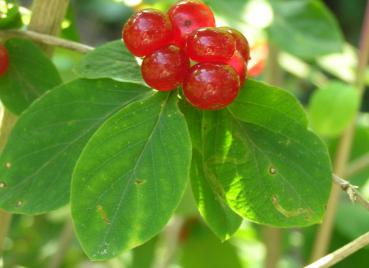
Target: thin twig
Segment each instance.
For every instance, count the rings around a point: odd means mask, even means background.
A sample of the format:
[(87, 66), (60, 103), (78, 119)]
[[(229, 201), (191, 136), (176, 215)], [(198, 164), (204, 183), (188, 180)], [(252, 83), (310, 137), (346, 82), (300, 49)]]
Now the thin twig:
[[(340, 187), (334, 184), (327, 207), (327, 211), (322, 224), (319, 228), (317, 234), (314, 244), (312, 255), (312, 261), (319, 259), (325, 255), (329, 247), (330, 242), (339, 199)], [(359, 60), (356, 72), (356, 80), (355, 84), (361, 99), (365, 90), (366, 68), (369, 57), (369, 0), (367, 4), (364, 21), (361, 34), (360, 46), (358, 58)], [(334, 172), (340, 176), (345, 176), (347, 163), (348, 162), (352, 147), (356, 124), (356, 117), (344, 132), (339, 144), (334, 165)]]
[(0, 260), (1, 258), (4, 247), (4, 244), (6, 236), (7, 236), (8, 230), (10, 226), (12, 215), (4, 211), (0, 210)]
[(0, 31), (0, 38), (2, 37), (4, 38), (19, 37), (28, 39), (41, 43), (53, 46), (67, 49), (82, 53), (87, 53), (93, 50), (94, 48), (90, 46), (76, 42), (63, 39), (55, 37), (50, 35), (38, 33), (33, 31), (15, 30), (4, 30)]
[(166, 268), (170, 267), (177, 252), (178, 246), (179, 233), (183, 224), (183, 219), (179, 217), (173, 217), (160, 238), (159, 242), (159, 246), (157, 247), (157, 251), (155, 254), (155, 258), (152, 267), (157, 268)]
[(48, 268), (56, 268), (61, 267), (61, 265), (70, 245), (74, 237), (74, 233), (72, 220), (69, 217), (66, 221), (64, 228), (60, 236), (57, 250), (51, 259)]
[[(0, 152), (2, 151), (6, 144), (10, 135), (12, 129), (15, 124), (16, 120), (16, 116), (7, 110), (0, 104)], [(2, 254), (2, 252), (4, 244), (5, 239), (10, 226), (12, 216), (11, 214), (4, 211), (0, 210), (0, 257)], [(0, 181), (1, 186), (0, 187), (5, 187), (4, 183)]]
[(347, 193), (349, 197), (352, 202), (355, 202), (361, 205), (369, 211), (369, 201), (362, 196), (358, 190), (358, 187), (351, 184), (347, 181), (343, 179), (338, 176), (333, 174), (333, 179), (334, 183), (340, 187), (343, 191)]
[[(269, 226), (264, 226), (262, 230), (263, 243), (264, 243), (266, 251), (265, 254), (263, 268), (277, 268), (280, 260), (283, 253), (282, 245), (283, 230)], [(265, 80), (269, 83), (277, 86), (282, 85), (283, 81), (283, 72), (280, 66), (279, 62), (279, 58), (280, 52), (278, 48), (271, 44), (270, 47), (267, 66), (265, 74)]]
[(304, 268), (322, 268), (331, 267), (349, 256), (366, 246), (369, 245), (369, 232), (360, 237), (341, 248), (326, 256), (307, 266)]
[(366, 154), (351, 162), (347, 167), (347, 169), (345, 173), (345, 177), (349, 178), (355, 175), (368, 168), (369, 168), (369, 153)]

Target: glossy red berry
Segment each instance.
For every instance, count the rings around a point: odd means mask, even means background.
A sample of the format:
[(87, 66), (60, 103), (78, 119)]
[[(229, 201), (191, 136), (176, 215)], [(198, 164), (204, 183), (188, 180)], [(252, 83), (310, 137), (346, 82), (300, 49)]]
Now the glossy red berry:
[(4, 75), (7, 71), (9, 66), (9, 58), (7, 49), (2, 45), (0, 45), (0, 76)]
[(247, 72), (247, 68), (246, 63), (243, 57), (240, 53), (241, 52), (236, 51), (234, 55), (232, 57), (227, 64), (231, 66), (238, 74), (240, 79), (240, 82), (241, 86), (243, 85), (246, 78)]
[(242, 33), (235, 29), (228, 27), (221, 27), (221, 29), (225, 30), (231, 34), (234, 38), (236, 41), (236, 48), (240, 53), (246, 62), (248, 62), (250, 58), (250, 48), (249, 43), (245, 36)]
[(187, 43), (186, 49), (189, 56), (192, 60), (199, 62), (227, 63), (227, 62), (234, 54), (236, 50), (236, 42), (232, 35), (226, 31), (221, 29), (215, 28), (201, 28), (192, 33), (188, 38)]
[(145, 57), (141, 67), (142, 75), (146, 83), (153, 88), (162, 91), (167, 91), (172, 90), (179, 86), (182, 83), (190, 68), (190, 62), (188, 57), (183, 50), (177, 47), (172, 45), (173, 46), (166, 47), (156, 51), (150, 55)]
[(158, 10), (150, 9), (144, 9), (134, 14), (126, 23), (123, 28), (122, 36), (128, 50), (135, 56), (142, 57), (150, 54), (156, 50), (169, 45), (172, 41), (173, 36), (172, 33), (172, 27), (167, 15)]
[(239, 77), (232, 67), (226, 65), (210, 63), (201, 63), (192, 67), (189, 74), (184, 81), (183, 90), (185, 96), (191, 104), (201, 109), (210, 110), (215, 110), (224, 108), (232, 102), (237, 97), (240, 87)]
[(204, 4), (203, 2), (195, 0), (184, 0), (176, 3), (168, 12), (169, 17), (173, 26), (174, 38), (174, 43), (180, 46), (184, 46), (187, 38), (192, 32), (200, 28), (205, 27), (215, 27), (215, 19), (213, 14), (209, 7)]

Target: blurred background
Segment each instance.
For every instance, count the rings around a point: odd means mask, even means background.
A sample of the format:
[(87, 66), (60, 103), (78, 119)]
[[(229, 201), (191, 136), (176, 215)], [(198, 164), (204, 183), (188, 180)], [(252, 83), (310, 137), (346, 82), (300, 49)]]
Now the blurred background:
[[(82, 267), (111, 267), (148, 268), (170, 263), (169, 268), (229, 268), (264, 267), (265, 243), (269, 238), (265, 238), (263, 227), (246, 221), (236, 236), (222, 244), (201, 221), (189, 190), (182, 204), (166, 230), (148, 243), (111, 261), (96, 263), (89, 262), (74, 236), (69, 219), (69, 208), (65, 207), (49, 214), (35, 217), (21, 216), (14, 216), (8, 237), (5, 242), (4, 267), (32, 267), (36, 268), (49, 267)], [(344, 35), (345, 43), (344, 52), (308, 60), (303, 59), (276, 48), (269, 44), (265, 29), (274, 18), (270, 7), (264, 0), (215, 0), (206, 2), (214, 9), (219, 25), (229, 25), (242, 31), (248, 38), (252, 46), (252, 59), (249, 74), (257, 79), (270, 81), (268, 51), (278, 55), (278, 77), (273, 79), (276, 83), (294, 93), (306, 107), (311, 119), (312, 128), (326, 141), (333, 155), (336, 147), (338, 138), (344, 128), (326, 128), (332, 118), (321, 119), (316, 117), (316, 92), (318, 88), (351, 84), (354, 79), (354, 72), (357, 61), (356, 54), (366, 4), (366, 0), (325, 0), (326, 5), (336, 17)], [(73, 0), (70, 5), (66, 19), (63, 23), (61, 37), (94, 46), (98, 46), (108, 41), (120, 39), (122, 26), (135, 9), (150, 7), (166, 10), (175, 0)], [(369, 214), (359, 206), (350, 203), (345, 196), (342, 196), (335, 225), (330, 251), (342, 246), (367, 231), (369, 224)], [(277, 267), (287, 268), (302, 267), (309, 259), (316, 230), (315, 226), (302, 229), (283, 229), (280, 247), (281, 255)], [(355, 160), (369, 152), (369, 94), (365, 94), (356, 131), (351, 159)], [(73, 66), (80, 60), (81, 54), (57, 48), (53, 58), (65, 81), (74, 79)], [(369, 267), (369, 249), (365, 248), (334, 267)], [(369, 197), (369, 169), (360, 172), (352, 177), (352, 183), (361, 187), (364, 196)], [(25, 23), (29, 18), (30, 0), (21, 0)]]

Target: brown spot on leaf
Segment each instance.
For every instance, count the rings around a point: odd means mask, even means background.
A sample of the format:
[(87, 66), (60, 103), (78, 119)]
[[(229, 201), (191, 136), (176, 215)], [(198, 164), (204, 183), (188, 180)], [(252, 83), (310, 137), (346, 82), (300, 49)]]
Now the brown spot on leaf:
[(269, 169), (269, 174), (272, 175), (276, 175), (277, 171), (275, 167), (273, 166), (272, 165)]
[(106, 224), (110, 224), (110, 221), (107, 217), (107, 215), (104, 209), (101, 205), (97, 205), (97, 210), (100, 215), (102, 219)]
[(142, 184), (146, 181), (140, 179), (136, 179), (135, 182), (135, 183), (137, 186)]
[(312, 216), (313, 212), (311, 209), (312, 208), (299, 208), (295, 210), (288, 210), (282, 207), (277, 197), (278, 196), (272, 196), (272, 202), (277, 211), (279, 212), (287, 218), (295, 217), (299, 216), (304, 215), (305, 220), (310, 220)]

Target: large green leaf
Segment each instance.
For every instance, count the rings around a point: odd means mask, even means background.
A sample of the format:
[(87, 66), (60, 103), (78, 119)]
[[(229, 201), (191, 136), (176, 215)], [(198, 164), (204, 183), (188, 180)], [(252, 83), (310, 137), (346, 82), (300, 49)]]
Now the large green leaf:
[(203, 112), (193, 107), (186, 102), (182, 101), (181, 104), (181, 108), (185, 115), (189, 128), (192, 140), (193, 148), (193, 155), (191, 169), (191, 187), (200, 213), (212, 231), (223, 241), (231, 237), (238, 229), (243, 219), (230, 209), (226, 202), (224, 193), (219, 186), (219, 183), (216, 178), (212, 177), (203, 164), (202, 120)]
[(331, 187), (331, 166), (326, 146), (311, 132), (307, 130), (306, 119), (303, 111), (296, 100), (288, 93), (268, 85), (253, 81), (248, 81), (237, 100), (226, 110), (208, 113), (204, 116), (204, 164), (210, 176), (217, 178), (232, 209), (242, 216), (259, 223), (283, 227), (298, 226), (304, 226), (319, 222), (323, 215)]
[(270, 0), (274, 13), (274, 19), (272, 24), (269, 29), (269, 35), (272, 41), (283, 50), (300, 57), (308, 59), (313, 59), (318, 56), (342, 51), (343, 47), (343, 38), (337, 22), (332, 14), (320, 0)]
[(91, 79), (102, 78), (110, 78), (118, 81), (144, 83), (142, 79), (140, 68), (135, 59), (125, 46), (121, 40), (117, 40), (106, 44), (94, 50), (86, 55), (77, 66), (76, 73), (82, 77)]
[(8, 211), (17, 213), (36, 214), (50, 211), (67, 203), (69, 199), (69, 191), (72, 171), (83, 148), (91, 136), (96, 130), (107, 118), (126, 104), (148, 92), (148, 88), (141, 86), (116, 82), (109, 80), (77, 80), (52, 90), (32, 105), (20, 117), (0, 158), (0, 164), (1, 182), (7, 186), (0, 189), (0, 207)]
[(46, 91), (58, 85), (62, 82), (60, 77), (53, 63), (43, 53), (40, 48), (30, 41), (22, 39), (10, 39), (4, 44), (8, 51), (10, 62), (9, 69), (5, 75), (0, 78), (0, 96), (1, 100), (7, 108), (15, 114), (19, 114), (29, 106), (32, 102)]
[(319, 134), (323, 136), (333, 137), (338, 136), (342, 133), (355, 116), (360, 104), (360, 99), (358, 91), (354, 87), (338, 82), (331, 82), (322, 88), (316, 91), (310, 101), (309, 108), (310, 121), (313, 129)]
[(206, 171), (206, 165), (203, 164), (203, 157), (201, 153), (194, 149), (191, 170), (191, 183), (193, 191), (199, 211), (212, 231), (223, 241), (229, 239), (239, 228), (243, 219), (230, 209), (226, 201), (225, 194), (221, 185), (217, 177), (212, 176), (212, 172)]
[(94, 260), (107, 259), (118, 255), (121, 251), (133, 248), (147, 241), (159, 232), (169, 220), (179, 203), (185, 190), (189, 175), (191, 156), (191, 142), (185, 119), (178, 109), (176, 94), (158, 93), (153, 96), (141, 101), (137, 101), (124, 108), (105, 123), (95, 134), (84, 149), (78, 162), (73, 176), (71, 200), (72, 213), (77, 234), (82, 246), (89, 257)]

